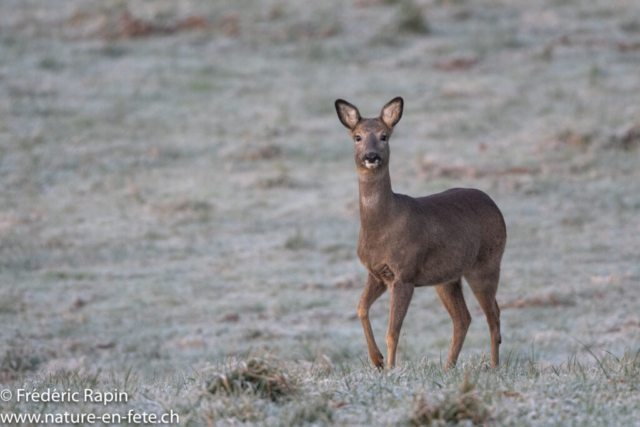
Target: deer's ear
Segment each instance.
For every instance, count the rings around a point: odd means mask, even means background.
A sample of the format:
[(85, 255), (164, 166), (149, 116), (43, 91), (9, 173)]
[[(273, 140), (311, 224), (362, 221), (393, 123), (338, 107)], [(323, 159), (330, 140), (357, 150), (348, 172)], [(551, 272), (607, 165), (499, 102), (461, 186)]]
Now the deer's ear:
[(335, 106), (339, 119), (344, 126), (352, 131), (361, 119), (360, 113), (357, 108), (353, 105), (341, 99), (335, 100)]
[(380, 118), (388, 127), (392, 129), (400, 120), (402, 116), (403, 110), (404, 100), (400, 97), (396, 97), (384, 106), (381, 112)]

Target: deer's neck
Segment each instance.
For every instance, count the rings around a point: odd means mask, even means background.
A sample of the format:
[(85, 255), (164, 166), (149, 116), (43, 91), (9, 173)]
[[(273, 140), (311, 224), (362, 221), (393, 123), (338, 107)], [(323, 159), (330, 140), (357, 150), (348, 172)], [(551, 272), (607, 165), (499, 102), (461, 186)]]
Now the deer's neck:
[(361, 226), (364, 230), (368, 228), (378, 229), (381, 225), (390, 220), (394, 201), (394, 194), (391, 187), (391, 183), (388, 169), (374, 174), (358, 171), (359, 185), (359, 203), (361, 222)]

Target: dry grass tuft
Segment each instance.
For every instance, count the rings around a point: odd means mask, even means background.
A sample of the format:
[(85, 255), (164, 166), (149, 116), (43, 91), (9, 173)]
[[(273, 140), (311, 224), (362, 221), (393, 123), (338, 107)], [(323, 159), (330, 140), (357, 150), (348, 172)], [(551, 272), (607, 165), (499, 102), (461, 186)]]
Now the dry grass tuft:
[(284, 247), (289, 250), (296, 251), (304, 249), (313, 248), (313, 242), (305, 236), (302, 233), (300, 229), (297, 229), (294, 235), (288, 237), (284, 244)]
[(522, 176), (529, 176), (538, 175), (544, 171), (540, 168), (534, 168), (523, 166), (516, 166), (503, 169), (481, 169), (465, 165), (448, 165), (440, 163), (433, 156), (427, 155), (416, 161), (416, 168), (421, 179), (445, 178), (454, 180), (471, 179), (475, 179), (487, 177)]
[(431, 156), (425, 156), (422, 160), (418, 162), (419, 173), (422, 179), (433, 178), (469, 179), (479, 178), (479, 174), (477, 169), (470, 166), (444, 165), (437, 162), (436, 159)]
[(4, 353), (0, 355), (0, 381), (5, 381), (14, 379), (19, 377), (27, 372), (32, 372), (37, 370), (41, 364), (45, 360), (42, 354), (27, 343), (20, 340), (10, 340), (6, 343), (6, 347)]
[(295, 387), (284, 371), (281, 368), (265, 357), (253, 358), (243, 361), (232, 361), (223, 367), (221, 371), (214, 374), (212, 378), (207, 382), (206, 388), (210, 393), (217, 394), (221, 393), (226, 394), (241, 394), (249, 391), (261, 397), (276, 401), (286, 396), (291, 394), (295, 391)]
[(396, 22), (398, 27), (398, 30), (403, 32), (417, 34), (429, 34), (431, 30), (427, 21), (423, 15), (422, 9), (412, 0), (405, 0), (401, 2)]
[(343, 31), (342, 25), (338, 19), (327, 17), (327, 19), (321, 22), (311, 21), (305, 21), (294, 23), (286, 30), (287, 36), (289, 40), (298, 40), (302, 39), (307, 40), (311, 40), (324, 39), (338, 35)]
[(550, 294), (545, 296), (539, 297), (535, 297), (524, 299), (507, 302), (503, 304), (500, 304), (500, 308), (503, 309), (535, 307), (549, 307), (566, 306), (570, 306), (574, 305), (574, 302), (570, 300), (565, 298), (559, 297), (553, 294)]
[(208, 30), (215, 29), (230, 37), (236, 37), (238, 33), (238, 17), (234, 15), (225, 17), (216, 23), (215, 27), (208, 19), (201, 15), (190, 15), (181, 19), (177, 19), (167, 22), (159, 22), (143, 19), (134, 15), (127, 7), (109, 11), (94, 12), (78, 11), (65, 20), (66, 33), (72, 37), (88, 38), (97, 36), (107, 40), (129, 39), (173, 34), (186, 31)]
[(357, 280), (349, 278), (346, 278), (341, 280), (336, 281), (335, 286), (336, 288), (341, 289), (356, 289), (362, 287), (364, 285)]
[(416, 426), (451, 424), (457, 424), (462, 421), (467, 420), (471, 421), (474, 425), (482, 425), (489, 422), (490, 412), (474, 391), (475, 385), (469, 382), (469, 373), (467, 372), (464, 382), (461, 384), (459, 393), (445, 395), (444, 398), (438, 399), (433, 403), (427, 400), (426, 396), (421, 396), (418, 401), (413, 415), (409, 421), (409, 425)]
[(204, 17), (195, 15), (166, 24), (162, 24), (144, 20), (133, 15), (130, 11), (126, 10), (121, 14), (113, 25), (108, 27), (103, 31), (102, 36), (106, 39), (126, 39), (156, 35), (162, 35), (171, 34), (183, 31), (202, 30), (208, 29), (210, 25)]
[(270, 160), (278, 158), (282, 156), (282, 149), (280, 146), (273, 144), (270, 144), (257, 148), (243, 155), (243, 158), (252, 161), (266, 160)]
[(446, 60), (436, 62), (433, 67), (438, 70), (447, 72), (460, 71), (468, 70), (476, 66), (480, 61), (478, 57), (473, 56), (471, 57), (457, 57)]
[(640, 148), (640, 124), (629, 127), (615, 135), (611, 137), (609, 142), (607, 145), (608, 148), (621, 149), (625, 151), (631, 151)]
[(539, 142), (537, 148), (542, 151), (551, 149), (555, 150), (566, 149), (578, 149), (581, 151), (586, 151), (592, 144), (596, 140), (596, 136), (593, 132), (584, 130), (577, 130), (569, 128), (556, 133), (553, 135)]

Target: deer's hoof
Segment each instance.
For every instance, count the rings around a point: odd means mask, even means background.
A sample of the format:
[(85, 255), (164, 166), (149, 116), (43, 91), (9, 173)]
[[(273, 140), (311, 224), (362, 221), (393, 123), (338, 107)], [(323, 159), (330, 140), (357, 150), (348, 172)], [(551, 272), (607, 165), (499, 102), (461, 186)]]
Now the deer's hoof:
[(384, 368), (384, 359), (382, 355), (380, 354), (376, 355), (371, 356), (371, 360), (374, 366), (380, 369)]

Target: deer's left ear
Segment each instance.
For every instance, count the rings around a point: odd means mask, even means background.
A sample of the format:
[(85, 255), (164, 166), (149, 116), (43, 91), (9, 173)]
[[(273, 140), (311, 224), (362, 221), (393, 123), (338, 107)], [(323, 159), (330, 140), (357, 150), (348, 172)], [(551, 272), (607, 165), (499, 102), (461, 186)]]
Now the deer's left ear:
[(381, 112), (380, 118), (388, 127), (392, 129), (400, 120), (402, 116), (403, 110), (404, 100), (400, 97), (396, 97), (384, 106)]

